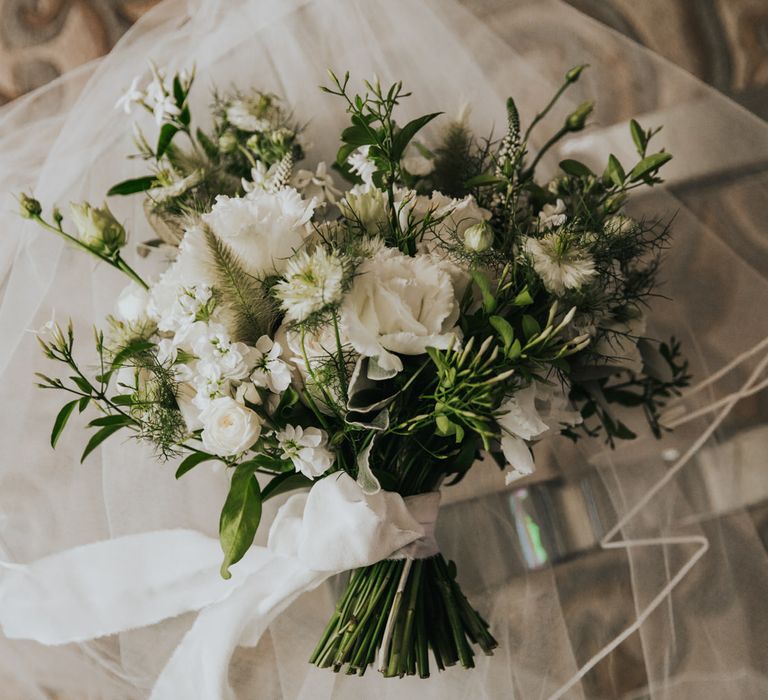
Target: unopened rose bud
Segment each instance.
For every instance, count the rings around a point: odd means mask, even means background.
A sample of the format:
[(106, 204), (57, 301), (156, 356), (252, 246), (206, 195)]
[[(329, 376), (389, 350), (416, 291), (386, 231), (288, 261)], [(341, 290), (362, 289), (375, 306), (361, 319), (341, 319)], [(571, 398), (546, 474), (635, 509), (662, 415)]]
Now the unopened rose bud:
[(24, 218), (32, 218), (40, 216), (42, 211), (42, 207), (39, 201), (22, 193), (19, 197), (19, 199), (21, 214)]
[(587, 119), (593, 110), (594, 106), (594, 102), (588, 101), (583, 103), (573, 112), (566, 118), (566, 126), (569, 131), (579, 131), (583, 129)]
[(225, 131), (219, 138), (218, 144), (219, 150), (223, 153), (232, 153), (237, 149), (238, 143), (237, 139), (234, 133), (230, 131)]
[(126, 233), (124, 228), (115, 218), (105, 203), (102, 208), (93, 207), (87, 202), (70, 205), (71, 214), (79, 235), (80, 241), (96, 252), (109, 255), (113, 254), (126, 244)]
[(479, 253), (485, 251), (490, 248), (493, 242), (494, 236), (492, 228), (488, 223), (483, 221), (468, 227), (464, 233), (464, 244), (467, 250)]

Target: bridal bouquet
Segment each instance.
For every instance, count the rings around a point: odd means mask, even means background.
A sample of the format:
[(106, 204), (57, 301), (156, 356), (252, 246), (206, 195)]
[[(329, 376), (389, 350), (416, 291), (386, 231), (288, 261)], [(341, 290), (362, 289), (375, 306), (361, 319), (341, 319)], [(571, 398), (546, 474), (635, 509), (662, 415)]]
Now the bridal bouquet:
[(71, 395), (56, 418), (50, 441), (54, 447), (73, 411), (97, 410), (83, 460), (109, 436), (126, 432), (155, 446), (159, 459), (179, 459), (177, 478), (212, 460), (226, 465), (231, 485), (219, 519), (224, 578), (252, 547), (264, 500), (299, 489), (315, 489), (333, 479), (387, 521), (384, 495), (396, 494), (400, 519), (408, 517), (418, 537), (380, 561), (354, 571), (310, 660), (319, 666), (362, 675), (371, 664), (386, 676), (429, 675), (431, 665), (472, 667), (476, 648), (489, 655), (497, 644), (487, 625), (460, 590), (456, 565), (441, 556), (433, 535), (440, 489), (460, 481), (480, 456), (491, 455), (509, 481), (534, 472), (534, 444), (550, 435), (604, 436), (610, 444), (635, 435), (619, 417), (619, 407), (641, 407), (655, 435), (660, 436), (659, 408), (689, 379), (677, 342), (661, 343), (643, 337), (646, 311), (669, 230), (662, 220), (635, 220), (623, 212), (630, 190), (661, 182), (659, 171), (672, 156), (649, 149), (655, 131), (629, 124), (639, 157), (630, 165), (611, 155), (602, 174), (575, 160), (564, 160), (550, 181), (537, 178), (540, 160), (561, 138), (584, 129), (593, 106), (587, 102), (562, 118), (561, 127), (535, 152), (530, 135), (584, 68), (571, 69), (555, 97), (524, 128), (512, 97), (506, 104), (506, 131), (499, 140), (472, 135), (463, 116), (437, 127), (437, 112), (402, 123), (395, 113), (407, 96), (401, 83), (366, 82), (360, 95), (334, 73), (324, 91), (350, 115), (334, 164), (300, 168), (307, 155), (300, 123), (275, 95), (256, 91), (215, 95), (210, 118), (194, 128), (188, 100), (195, 74), (167, 76), (155, 66), (148, 87), (135, 82), (117, 106), (151, 112), (158, 126), (155, 137), (136, 129), (137, 156), (145, 161), (147, 175), (112, 186), (110, 197), (143, 193), (145, 213), (158, 238), (141, 245), (170, 253), (171, 262), (157, 280), (146, 280), (122, 258), (127, 232), (106, 205), (72, 204), (70, 228), (56, 208), (48, 218), (37, 199), (21, 196), (22, 214), (130, 277), (104, 330), (95, 331), (97, 366), (84, 366), (76, 359), (74, 329), (53, 324), (39, 337), (45, 355), (67, 367), (62, 378), (40, 375), (40, 386)]

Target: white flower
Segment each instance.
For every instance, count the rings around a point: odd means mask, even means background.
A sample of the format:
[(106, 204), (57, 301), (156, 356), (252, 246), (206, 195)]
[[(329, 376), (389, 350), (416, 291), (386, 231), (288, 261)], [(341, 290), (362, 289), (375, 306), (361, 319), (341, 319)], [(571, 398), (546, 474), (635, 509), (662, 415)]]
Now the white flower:
[(285, 429), (275, 433), (284, 459), (292, 461), (297, 471), (301, 472), (309, 478), (317, 478), (326, 472), (332, 465), (334, 461), (334, 454), (327, 449), (327, 436), (325, 432), (313, 427), (303, 429), (299, 426), (286, 425)]
[(140, 80), (138, 76), (133, 78), (130, 86), (126, 92), (119, 98), (115, 104), (115, 109), (122, 109), (126, 114), (130, 114), (134, 105), (138, 105), (142, 104), (145, 98), (145, 92), (137, 88)]
[(265, 335), (259, 338), (255, 346), (255, 368), (250, 377), (251, 382), (258, 387), (264, 387), (277, 394), (281, 393), (287, 389), (291, 382), (291, 373), (289, 365), (281, 359), (282, 346)]
[(119, 320), (129, 323), (137, 323), (143, 320), (146, 316), (147, 308), (149, 301), (149, 292), (134, 282), (132, 282), (123, 289), (118, 298), (116, 306), (116, 315)]
[(379, 233), (381, 227), (385, 225), (387, 220), (387, 215), (386, 211), (387, 203), (386, 195), (380, 190), (374, 186), (370, 185), (356, 185), (348, 191), (338, 205), (344, 217), (353, 221), (359, 221), (369, 234), (374, 235)]
[(219, 456), (233, 456), (241, 453), (253, 445), (259, 437), (261, 432), (261, 423), (257, 414), (239, 403), (230, 397), (222, 397), (213, 400), (199, 415), (204, 427), (201, 438), (206, 451)]
[(386, 373), (391, 375), (402, 370), (402, 362), (393, 352), (412, 355), (424, 353), (428, 347), (445, 348), (458, 337), (460, 332), (456, 325), (459, 314), (459, 304), (453, 278), (448, 270), (430, 255), (407, 256), (394, 249), (387, 248), (360, 264), (354, 281), (342, 304), (342, 327), (352, 346), (362, 355), (375, 358), (378, 366)]
[(342, 191), (335, 187), (333, 178), (329, 171), (325, 162), (320, 162), (314, 172), (302, 169), (298, 170), (293, 179), (293, 184), (296, 189), (302, 192), (303, 196), (308, 199), (316, 199), (319, 204), (327, 201), (331, 204), (335, 204)]
[(241, 131), (250, 132), (262, 132), (270, 129), (270, 122), (266, 119), (259, 117), (255, 112), (251, 104), (242, 100), (235, 100), (229, 104), (226, 110), (226, 118), (229, 123)]
[(532, 384), (524, 389), (518, 391), (509, 398), (501, 407), (502, 415), (497, 419), (501, 430), (501, 443), (502, 451), (511, 468), (506, 477), (507, 484), (516, 479), (533, 473), (534, 469), (533, 457), (526, 442), (541, 435), (548, 430), (549, 426), (542, 421), (535, 407), (536, 386)]
[(426, 252), (437, 252), (441, 243), (464, 242), (465, 232), (473, 226), (486, 222), (491, 216), (491, 212), (479, 206), (473, 196), (469, 195), (459, 200), (436, 191), (430, 197), (420, 196), (412, 198), (410, 208), (404, 207), (400, 212), (401, 226), (406, 227), (408, 223), (408, 215), (415, 222), (422, 221), (428, 214), (432, 221), (436, 222), (425, 235), (419, 247)]
[(219, 324), (206, 324), (197, 322), (194, 326), (198, 331), (197, 335), (191, 344), (192, 351), (198, 359), (198, 370), (201, 375), (215, 379), (243, 380), (248, 377), (255, 364), (258, 354), (257, 350), (243, 343), (231, 341), (224, 327)]
[(406, 171), (412, 175), (422, 177), (431, 173), (434, 169), (434, 161), (416, 152), (415, 154), (407, 156), (401, 160), (401, 165)]
[(159, 204), (178, 197), (199, 184), (202, 180), (204, 176), (203, 170), (197, 169), (190, 174), (166, 186), (153, 188), (147, 191), (147, 196), (155, 203)]
[(550, 233), (539, 239), (528, 237), (524, 243), (524, 250), (530, 256), (535, 270), (542, 280), (546, 289), (553, 294), (562, 295), (567, 289), (580, 289), (582, 285), (590, 282), (596, 273), (593, 259), (577, 246), (567, 242), (557, 233)]
[(175, 102), (174, 98), (170, 95), (167, 95), (155, 100), (152, 108), (157, 126), (161, 126), (164, 122), (169, 121), (169, 117), (178, 116), (181, 112)]
[(633, 219), (624, 215), (616, 215), (607, 218), (603, 223), (603, 227), (606, 232), (612, 235), (619, 236), (624, 236), (636, 230), (638, 225)]
[(558, 198), (555, 205), (547, 204), (544, 205), (538, 216), (540, 229), (553, 229), (561, 226), (567, 221), (566, 208), (563, 200)]
[(494, 237), (493, 229), (487, 222), (483, 222), (472, 225), (464, 231), (464, 246), (467, 250), (475, 252), (483, 252), (489, 249), (493, 243)]
[(283, 279), (274, 286), (274, 293), (281, 301), (281, 306), (286, 312), (286, 319), (290, 321), (303, 321), (312, 314), (329, 305), (338, 303), (341, 299), (343, 289), (344, 273), (343, 263), (335, 252), (329, 253), (324, 247), (318, 247), (312, 253), (302, 250), (288, 260)]
[(275, 270), (280, 271), (285, 268), (285, 261), (303, 242), (306, 234), (305, 225), (312, 217), (315, 207), (315, 201), (306, 202), (294, 188), (285, 188), (273, 194), (257, 189), (241, 198), (235, 198), (219, 195), (210, 213), (203, 215), (203, 220), (240, 258), (247, 271), (254, 275), (261, 275)]
[(581, 413), (573, 407), (568, 397), (569, 387), (565, 382), (561, 383), (547, 384), (542, 382), (534, 381), (535, 391), (536, 408), (542, 421), (552, 428), (563, 426), (574, 426), (580, 424), (583, 420)]
[(360, 177), (364, 184), (371, 185), (373, 176), (377, 168), (374, 162), (368, 158), (369, 146), (361, 146), (354, 151), (347, 157), (347, 162), (351, 170)]

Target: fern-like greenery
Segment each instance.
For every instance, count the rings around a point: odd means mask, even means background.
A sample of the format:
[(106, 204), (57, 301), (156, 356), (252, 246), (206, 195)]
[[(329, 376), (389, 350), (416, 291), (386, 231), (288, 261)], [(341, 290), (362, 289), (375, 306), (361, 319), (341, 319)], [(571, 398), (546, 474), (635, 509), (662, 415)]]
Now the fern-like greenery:
[(472, 135), (464, 123), (460, 122), (452, 122), (446, 128), (440, 146), (435, 150), (434, 171), (432, 175), (434, 188), (450, 196), (459, 198), (467, 195), (466, 181), (480, 172), (478, 160), (474, 146)]
[(260, 281), (246, 271), (237, 256), (230, 247), (218, 238), (209, 227), (205, 227), (204, 231), (213, 264), (220, 303), (231, 312), (234, 325), (234, 335), (237, 340), (253, 345), (262, 335), (270, 333), (276, 312), (274, 303), (267, 295)]

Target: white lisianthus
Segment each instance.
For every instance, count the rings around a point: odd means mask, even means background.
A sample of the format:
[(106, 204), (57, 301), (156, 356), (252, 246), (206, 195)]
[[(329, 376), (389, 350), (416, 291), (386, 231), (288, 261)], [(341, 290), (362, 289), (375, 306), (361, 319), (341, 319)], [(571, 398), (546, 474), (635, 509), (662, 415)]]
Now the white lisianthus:
[(259, 338), (255, 346), (255, 368), (250, 376), (251, 382), (256, 386), (265, 388), (274, 393), (279, 394), (286, 390), (291, 383), (291, 373), (289, 365), (281, 359), (282, 346), (265, 335)]
[(268, 120), (258, 116), (252, 105), (248, 102), (243, 100), (234, 100), (228, 106), (225, 112), (226, 120), (233, 126), (242, 131), (249, 132), (262, 132), (270, 129), (270, 123)]
[(347, 192), (344, 197), (338, 204), (340, 210), (344, 217), (353, 221), (359, 221), (369, 234), (374, 235), (379, 233), (381, 227), (387, 223), (387, 201), (385, 193), (369, 183), (368, 185), (356, 185)]
[(553, 229), (561, 226), (566, 223), (567, 219), (566, 211), (566, 207), (562, 199), (557, 198), (555, 205), (545, 204), (539, 213), (538, 218), (540, 228), (545, 229)]
[(317, 428), (312, 427), (304, 428), (297, 426), (286, 425), (284, 430), (277, 432), (276, 436), (284, 459), (292, 461), (297, 471), (312, 479), (322, 476), (332, 465), (334, 461), (334, 455), (327, 447), (327, 436), (325, 432)]
[(210, 213), (203, 215), (203, 220), (223, 242), (227, 244), (238, 255), (247, 271), (256, 276), (285, 268), (285, 261), (303, 242), (306, 235), (305, 225), (312, 217), (316, 203), (314, 199), (307, 203), (294, 188), (284, 188), (275, 193), (269, 193), (260, 189), (255, 189), (244, 197), (230, 197), (219, 194)]
[(374, 162), (368, 158), (369, 150), (370, 146), (361, 146), (354, 151), (347, 157), (347, 162), (351, 170), (360, 177), (364, 184), (368, 185), (372, 185), (372, 181), (373, 175), (376, 171), (376, 166)]
[(286, 314), (286, 319), (290, 321), (303, 321), (312, 314), (328, 306), (340, 302), (343, 290), (344, 272), (343, 262), (335, 252), (329, 253), (324, 247), (318, 247), (312, 253), (302, 250), (287, 261), (284, 278), (274, 286), (274, 292)]
[(302, 169), (298, 170), (293, 179), (292, 183), (295, 188), (300, 191), (305, 198), (310, 199), (314, 199), (320, 204), (327, 201), (331, 204), (335, 204), (338, 198), (342, 193), (335, 185), (333, 178), (327, 167), (326, 162), (320, 162), (314, 172)]
[(402, 361), (394, 353), (416, 355), (424, 353), (428, 347), (444, 349), (461, 335), (456, 325), (459, 314), (459, 303), (452, 276), (445, 266), (428, 255), (407, 256), (392, 248), (387, 248), (360, 264), (354, 281), (342, 304), (341, 322), (345, 335), (355, 350), (364, 356), (375, 358), (378, 368), (391, 375), (402, 370)]
[(542, 280), (546, 289), (553, 294), (561, 295), (570, 289), (579, 289), (585, 284), (589, 283), (596, 274), (594, 262), (590, 255), (574, 244), (567, 242), (557, 233), (550, 233), (539, 239), (528, 237), (523, 245), (525, 251), (531, 259), (534, 269)]
[(101, 208), (95, 207), (87, 202), (70, 204), (71, 215), (78, 232), (78, 237), (81, 242), (99, 253), (109, 255), (113, 254), (126, 244), (127, 238), (125, 229), (116, 219), (105, 202)]
[(116, 306), (116, 315), (119, 320), (129, 323), (138, 323), (146, 318), (147, 308), (149, 301), (149, 295), (148, 291), (134, 282), (132, 282), (123, 289), (118, 298)]
[(501, 430), (501, 443), (502, 451), (510, 467), (506, 477), (507, 484), (519, 478), (533, 473), (535, 467), (530, 449), (526, 441), (536, 438), (548, 430), (549, 426), (542, 421), (535, 404), (536, 394), (536, 385), (532, 384), (527, 387), (518, 391), (505, 401), (500, 409), (501, 413), (497, 420)]
[(220, 456), (233, 456), (242, 453), (254, 444), (261, 434), (261, 423), (257, 414), (239, 403), (230, 397), (222, 397), (212, 400), (200, 415), (203, 427), (201, 439), (206, 450), (211, 453)]

